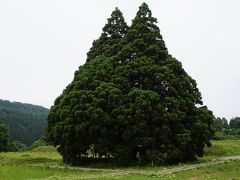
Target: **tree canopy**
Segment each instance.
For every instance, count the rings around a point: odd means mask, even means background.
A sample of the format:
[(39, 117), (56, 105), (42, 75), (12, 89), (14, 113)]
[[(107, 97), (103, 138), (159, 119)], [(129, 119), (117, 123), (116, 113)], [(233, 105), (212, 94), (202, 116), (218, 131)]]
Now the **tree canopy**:
[(230, 128), (235, 129), (240, 129), (240, 117), (236, 117), (231, 119), (229, 124)]
[(215, 131), (224, 131), (230, 128), (228, 124), (228, 123), (227, 119), (223, 117), (223, 118), (218, 117), (214, 119), (213, 124)]
[(194, 159), (204, 153), (203, 149), (206, 144), (210, 146), (210, 139), (213, 134), (213, 114), (203, 104), (201, 94), (198, 89), (196, 81), (189, 76), (183, 68), (181, 63), (169, 54), (157, 24), (157, 19), (153, 17), (147, 3), (142, 3), (130, 27), (127, 26), (119, 9), (114, 11), (103, 29), (101, 37), (93, 43), (93, 46), (88, 54), (87, 62), (76, 71), (73, 80), (56, 100), (49, 113), (48, 120), (48, 139), (54, 143), (66, 163), (76, 163), (90, 154), (99, 158), (103, 156), (126, 162), (130, 161), (163, 163), (168, 162), (180, 162)]
[(128, 27), (125, 21), (121, 11), (117, 8), (112, 12), (111, 16), (106, 24), (102, 29), (103, 31), (101, 35), (98, 39), (93, 42), (93, 45), (90, 50), (87, 54), (87, 61), (88, 61), (95, 58), (95, 57), (100, 55), (111, 56), (113, 55), (119, 50), (117, 45), (122, 38), (123, 37), (126, 35)]

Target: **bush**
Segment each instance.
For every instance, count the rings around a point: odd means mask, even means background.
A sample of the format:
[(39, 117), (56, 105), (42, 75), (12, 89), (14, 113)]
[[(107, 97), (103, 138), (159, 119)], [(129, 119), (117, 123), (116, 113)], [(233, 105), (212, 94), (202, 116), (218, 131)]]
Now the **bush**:
[(45, 146), (48, 144), (42, 139), (40, 139), (36, 141), (32, 144), (31, 149), (34, 149), (40, 146)]
[(13, 152), (22, 151), (28, 150), (28, 147), (24, 144), (20, 143), (22, 142), (17, 141), (13, 141), (10, 143), (9, 150), (9, 151)]

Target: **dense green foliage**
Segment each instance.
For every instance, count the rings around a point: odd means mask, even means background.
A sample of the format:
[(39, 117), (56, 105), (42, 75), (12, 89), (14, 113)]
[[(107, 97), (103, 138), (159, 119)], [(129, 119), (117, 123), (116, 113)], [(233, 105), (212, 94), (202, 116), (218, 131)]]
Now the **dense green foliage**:
[(8, 128), (9, 126), (11, 140), (21, 141), (20, 142), (29, 146), (30, 145), (35, 141), (41, 137), (42, 137), (44, 130), (45, 130), (47, 125), (47, 121), (48, 109), (38, 106), (29, 104), (25, 104), (16, 102), (12, 102), (1, 100), (0, 101), (0, 122), (4, 123)]
[(12, 141), (10, 144), (8, 151), (13, 152), (24, 151), (29, 149), (26, 145), (18, 141)]
[(66, 163), (77, 163), (83, 156), (92, 155), (99, 157), (105, 156), (126, 162), (154, 162), (158, 163), (169, 162), (180, 162), (194, 159), (198, 156), (202, 156), (205, 144), (210, 145), (210, 139), (213, 133), (212, 125), (213, 119), (212, 112), (202, 105), (201, 95), (194, 80), (184, 71), (182, 64), (169, 54), (159, 30), (156, 24), (157, 20), (153, 16), (146, 3), (142, 3), (130, 27), (126, 27), (122, 14), (117, 8), (113, 13), (104, 28), (101, 37), (93, 43), (93, 46), (88, 54), (87, 62), (76, 71), (73, 80), (56, 100), (49, 113), (48, 120), (48, 139), (54, 143)]
[(227, 120), (228, 119), (224, 118), (216, 117), (218, 118), (214, 118), (213, 124), (215, 132), (216, 131), (224, 131), (228, 129), (229, 129), (229, 125)]
[(8, 151), (10, 143), (10, 137), (8, 128), (3, 124), (0, 123), (0, 152), (3, 152)]
[(97, 56), (102, 55), (108, 56), (109, 57), (117, 53), (119, 49), (118, 43), (121, 41), (122, 37), (124, 37), (126, 35), (128, 27), (123, 18), (122, 13), (117, 7), (112, 13), (111, 16), (108, 20), (108, 23), (103, 27), (103, 31), (101, 35), (98, 39), (93, 42), (93, 45), (90, 50), (87, 54), (87, 61), (89, 61)]
[(26, 145), (21, 143), (17, 141), (11, 141), (10, 138), (10, 134), (9, 130), (4, 124), (0, 123), (0, 152), (5, 152), (9, 151), (14, 152), (19, 151), (23, 151), (27, 149)]

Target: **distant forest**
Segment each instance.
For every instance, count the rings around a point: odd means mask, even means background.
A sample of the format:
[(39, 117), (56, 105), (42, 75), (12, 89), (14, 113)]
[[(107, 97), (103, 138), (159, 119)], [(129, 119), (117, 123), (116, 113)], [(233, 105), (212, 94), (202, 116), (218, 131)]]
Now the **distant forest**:
[(47, 117), (49, 110), (46, 108), (40, 106), (16, 102), (12, 102), (4, 100), (0, 100), (0, 122), (1, 122), (6, 125), (9, 129), (10, 130), (11, 140), (18, 141), (29, 146), (35, 141), (40, 138), (41, 138), (47, 126)]

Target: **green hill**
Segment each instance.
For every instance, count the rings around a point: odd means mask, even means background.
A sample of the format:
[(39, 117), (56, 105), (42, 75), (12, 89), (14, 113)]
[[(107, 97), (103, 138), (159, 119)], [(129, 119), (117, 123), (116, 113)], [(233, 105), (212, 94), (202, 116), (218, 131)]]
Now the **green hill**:
[(47, 126), (47, 121), (48, 109), (40, 106), (30, 104), (26, 104), (17, 102), (12, 102), (0, 99), (0, 122), (4, 123), (5, 125), (9, 127), (11, 135), (11, 139), (19, 141), (29, 146), (30, 145), (36, 140), (40, 138), (42, 136), (44, 131)]

